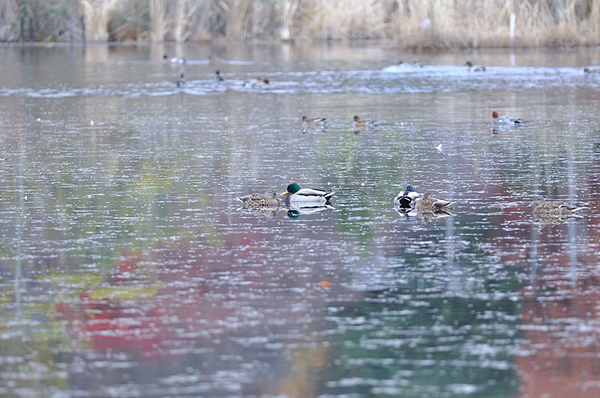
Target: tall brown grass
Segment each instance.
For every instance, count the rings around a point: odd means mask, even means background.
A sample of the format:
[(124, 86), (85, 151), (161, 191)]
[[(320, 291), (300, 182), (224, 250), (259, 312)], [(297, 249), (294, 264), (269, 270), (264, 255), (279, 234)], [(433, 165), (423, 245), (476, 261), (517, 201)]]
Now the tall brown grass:
[[(420, 48), (535, 46), (547, 46), (600, 45), (600, 0), (0, 0), (0, 41), (18, 41), (22, 14), (33, 15), (37, 24), (35, 31), (36, 40), (49, 40), (67, 32), (67, 16), (77, 24), (81, 15), (85, 15), (87, 40), (138, 40), (169, 41), (208, 40), (221, 38), (235, 40), (274, 39), (291, 40), (331, 39), (338, 40), (367, 39), (393, 39), (399, 47)], [(516, 15), (516, 28), (514, 42), (509, 37), (509, 23), (512, 12)], [(60, 26), (50, 33), (42, 19), (53, 17)], [(64, 10), (59, 14), (53, 10)]]

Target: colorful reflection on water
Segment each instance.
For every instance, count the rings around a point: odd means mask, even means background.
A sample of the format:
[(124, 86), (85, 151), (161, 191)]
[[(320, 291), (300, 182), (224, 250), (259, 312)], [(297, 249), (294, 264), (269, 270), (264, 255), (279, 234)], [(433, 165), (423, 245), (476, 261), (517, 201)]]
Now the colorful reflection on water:
[[(0, 177), (4, 192), (0, 197), (0, 394), (10, 396), (391, 396), (446, 397), (471, 396), (595, 396), (600, 388), (597, 309), (600, 217), (595, 205), (600, 194), (599, 77), (583, 75), (582, 67), (598, 62), (599, 51), (405, 54), (381, 46), (303, 45), (191, 46), (179, 47), (0, 48)], [(293, 213), (279, 208), (260, 212), (243, 210), (235, 198), (252, 192), (283, 191), (290, 182), (337, 191), (329, 208)], [(433, 220), (402, 216), (393, 209), (393, 199), (407, 184), (455, 200), (456, 217)], [(537, 196), (587, 203), (582, 219), (558, 223), (535, 222), (530, 205)], [(495, 129), (490, 117), (493, 109), (523, 118), (525, 125), (517, 129)], [(162, 64), (163, 52), (186, 57), (184, 88), (174, 86), (182, 67)], [(302, 132), (301, 116), (328, 117), (328, 130)], [(354, 133), (352, 116), (379, 120), (378, 129)], [(488, 66), (486, 74), (471, 74), (462, 66), (468, 57)], [(269, 76), (270, 88), (243, 87), (243, 81)], [(399, 60), (422, 56), (425, 67), (397, 66)], [(215, 68), (227, 78), (223, 83), (214, 79)]]

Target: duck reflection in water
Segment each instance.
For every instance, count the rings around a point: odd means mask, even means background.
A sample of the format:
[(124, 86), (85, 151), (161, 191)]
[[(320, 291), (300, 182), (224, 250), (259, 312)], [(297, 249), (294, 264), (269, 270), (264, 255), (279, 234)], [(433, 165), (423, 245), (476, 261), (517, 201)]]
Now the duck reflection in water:
[(335, 210), (334, 206), (328, 205), (321, 206), (314, 206), (310, 207), (304, 206), (296, 206), (292, 208), (287, 208), (287, 216), (291, 218), (297, 218), (301, 215), (310, 215), (329, 210)]

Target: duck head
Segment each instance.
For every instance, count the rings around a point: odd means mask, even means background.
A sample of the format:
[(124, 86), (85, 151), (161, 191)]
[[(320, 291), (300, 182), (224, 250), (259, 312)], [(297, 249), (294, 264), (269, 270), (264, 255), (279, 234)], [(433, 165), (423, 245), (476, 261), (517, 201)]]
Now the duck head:
[(410, 185), (409, 184), (406, 188), (404, 195), (408, 195), (410, 192), (414, 192), (414, 190), (412, 186)]
[(353, 119), (354, 119), (355, 122), (357, 122), (361, 121), (361, 118), (357, 115), (355, 115)]
[(499, 113), (498, 115), (497, 111), (493, 111), (492, 114), (493, 118), (496, 119), (499, 117)]
[(282, 196), (288, 194), (293, 194), (299, 191), (300, 189), (299, 185), (295, 183), (291, 183), (293, 184), (289, 184), (285, 192), (280, 195)]
[(469, 67), (472, 67), (473, 65), (474, 64), (470, 61), (466, 61), (465, 65)]

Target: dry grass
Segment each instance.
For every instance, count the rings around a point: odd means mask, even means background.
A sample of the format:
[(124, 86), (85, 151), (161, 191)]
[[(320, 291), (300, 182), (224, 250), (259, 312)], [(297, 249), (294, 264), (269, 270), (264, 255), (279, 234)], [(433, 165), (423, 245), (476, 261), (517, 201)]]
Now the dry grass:
[[(87, 38), (91, 40), (106, 40), (110, 34), (116, 40), (150, 38), (156, 41), (171, 40), (180, 42), (188, 40), (208, 40), (218, 38), (237, 40), (270, 39), (342, 39), (393, 39), (399, 47), (415, 48), (489, 47), (522, 46), (526, 47), (543, 46), (600, 45), (600, 0), (77, 0), (78, 9), (69, 14), (85, 14), (87, 23)], [(0, 39), (15, 40), (19, 31), (19, 16), (24, 6), (34, 10), (41, 4), (39, 0), (0, 0)], [(514, 43), (509, 39), (509, 24), (511, 12), (516, 14), (516, 31)], [(53, 4), (74, 4), (74, 0), (46, 0)], [(73, 20), (78, 20), (79, 15), (71, 15)]]
[[(400, 46), (436, 48), (453, 47), (503, 47), (512, 45), (529, 47), (534, 46), (599, 45), (600, 0), (514, 0), (510, 1), (498, 0), (430, 0), (426, 1), (412, 0), (401, 1), (404, 7), (400, 9), (392, 23), (394, 36)], [(515, 42), (511, 42), (509, 36), (510, 13), (515, 13), (516, 18)]]

